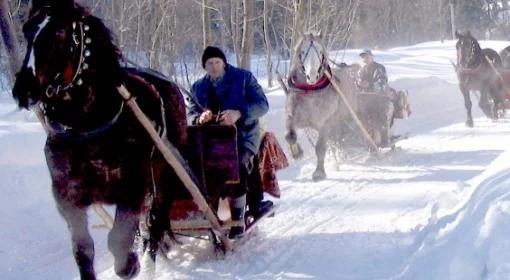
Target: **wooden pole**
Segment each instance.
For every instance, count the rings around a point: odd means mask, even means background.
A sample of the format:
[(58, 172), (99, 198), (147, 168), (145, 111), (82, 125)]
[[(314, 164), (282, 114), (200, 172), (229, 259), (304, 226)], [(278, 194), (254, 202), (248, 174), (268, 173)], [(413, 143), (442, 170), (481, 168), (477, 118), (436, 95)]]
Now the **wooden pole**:
[(107, 212), (101, 204), (93, 204), (92, 207), (93, 209), (103, 221), (104, 223), (104, 227), (109, 228), (107, 229), (112, 229), (113, 227), (114, 220), (111, 215)]
[(282, 89), (287, 96), (289, 93), (289, 91), (285, 83), (281, 74), (277, 73), (277, 79)]
[(231, 250), (231, 243), (220, 223), (218, 218), (210, 207), (197, 186), (188, 173), (185, 168), (178, 159), (181, 156), (178, 150), (169, 142), (165, 143), (160, 137), (148, 118), (142, 111), (129, 91), (125, 88), (124, 84), (118, 87), (119, 94), (123, 97), (135, 116), (146, 130), (165, 159), (169, 163), (192, 196), (194, 201), (209, 221), (213, 230), (217, 233), (226, 250)]
[(348, 109), (351, 115), (362, 132), (363, 135), (370, 145), (374, 150), (379, 157), (380, 154), (379, 150), (377, 146), (377, 145), (368, 132), (366, 128), (358, 117), (356, 113), (350, 104), (349, 100), (346, 97), (336, 82), (336, 81), (329, 71), (325, 71), (325, 73), (327, 77), (330, 81), (336, 91), (340, 96), (342, 100)]

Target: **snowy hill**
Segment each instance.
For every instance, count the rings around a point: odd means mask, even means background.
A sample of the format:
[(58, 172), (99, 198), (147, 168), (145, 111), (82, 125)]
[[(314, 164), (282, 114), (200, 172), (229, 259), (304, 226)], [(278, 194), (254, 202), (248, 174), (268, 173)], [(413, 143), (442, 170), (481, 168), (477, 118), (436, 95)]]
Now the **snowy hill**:
[[(257, 232), (246, 241), (236, 253), (220, 260), (214, 258), (207, 241), (182, 239), (186, 245), (173, 249), (168, 262), (161, 260), (157, 263), (157, 279), (510, 279), (510, 242), (507, 237), (510, 230), (510, 123), (507, 119), (495, 122), (483, 118), (479, 109), (474, 106), (475, 128), (464, 127), (465, 110), (450, 60), (455, 60), (454, 41), (433, 42), (375, 52), (376, 60), (386, 65), (392, 85), (398, 89), (409, 89), (413, 114), (408, 120), (396, 122), (396, 133), (410, 133), (411, 137), (398, 143), (399, 150), (378, 160), (352, 161), (340, 165), (330, 158), (326, 164), (328, 179), (315, 184), (310, 180), (315, 164), (314, 154), (304, 135), (300, 133), (300, 141), (307, 149), (304, 160), (291, 162), (291, 167), (279, 174), (282, 196), (277, 216), (263, 222)], [(51, 194), (50, 182), (42, 152), (44, 133), (33, 116), (26, 112), (17, 112), (9, 98), (1, 97), (0, 102), (0, 201), (4, 208), (1, 218), (0, 279), (71, 279), (77, 276), (66, 227), (56, 210)], [(270, 90), (268, 94), (271, 109), (266, 118), (267, 129), (275, 132), (286, 149), (283, 138), (285, 96), (281, 90)], [(112, 258), (106, 247), (106, 230), (92, 229), (96, 245), (96, 268), (100, 279), (117, 279), (111, 267)], [(338, 61), (357, 62), (359, 50), (348, 50), (330, 54)], [(492, 47), (499, 51), (510, 43), (481, 41), (482, 47)], [(91, 213), (91, 225), (100, 221)], [(263, 77), (258, 77), (264, 85)]]

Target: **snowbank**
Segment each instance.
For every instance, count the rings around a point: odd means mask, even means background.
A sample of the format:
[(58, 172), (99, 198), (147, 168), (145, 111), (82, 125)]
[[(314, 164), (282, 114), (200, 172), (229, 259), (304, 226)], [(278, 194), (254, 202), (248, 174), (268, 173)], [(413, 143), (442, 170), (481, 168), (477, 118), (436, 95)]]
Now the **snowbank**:
[(403, 273), (395, 278), (402, 279), (509, 279), (510, 273), (510, 150), (501, 155), (488, 167), (486, 171), (470, 181), (475, 185), (473, 190), (454, 212), (437, 220), (432, 216), (431, 223), (422, 230), (416, 238), (420, 241), (417, 252), (412, 256)]

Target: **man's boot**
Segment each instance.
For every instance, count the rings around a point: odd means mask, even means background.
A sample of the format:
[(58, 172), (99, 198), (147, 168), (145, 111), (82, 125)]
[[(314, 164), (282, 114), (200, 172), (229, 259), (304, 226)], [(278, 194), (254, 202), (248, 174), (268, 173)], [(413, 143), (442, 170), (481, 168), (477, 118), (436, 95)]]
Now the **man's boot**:
[(269, 200), (263, 201), (259, 199), (259, 200), (254, 201), (250, 201), (248, 205), (249, 209), (249, 215), (253, 217), (253, 219), (257, 220), (260, 216), (264, 215), (264, 214), (269, 211), (274, 207), (273, 202)]
[(232, 224), (229, 235), (229, 239), (238, 239), (243, 237), (245, 229), (245, 220), (246, 198), (245, 194), (237, 198), (232, 198), (230, 201), (230, 207), (232, 220)]

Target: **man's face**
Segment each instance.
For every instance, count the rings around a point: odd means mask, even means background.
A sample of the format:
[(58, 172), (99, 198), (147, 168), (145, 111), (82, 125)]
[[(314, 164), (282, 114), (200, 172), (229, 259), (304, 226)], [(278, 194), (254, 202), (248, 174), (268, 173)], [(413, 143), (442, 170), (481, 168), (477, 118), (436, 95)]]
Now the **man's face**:
[(217, 79), (222, 76), (225, 70), (225, 65), (224, 61), (220, 58), (212, 57), (207, 60), (205, 64), (205, 69), (207, 73), (213, 80)]
[(373, 56), (369, 54), (363, 54), (361, 57), (363, 62), (366, 64), (369, 64), (373, 62)]

